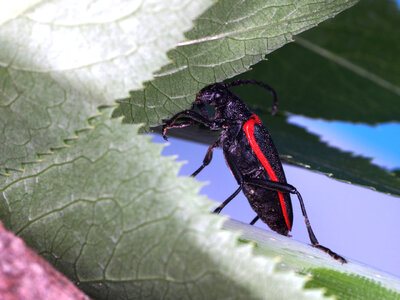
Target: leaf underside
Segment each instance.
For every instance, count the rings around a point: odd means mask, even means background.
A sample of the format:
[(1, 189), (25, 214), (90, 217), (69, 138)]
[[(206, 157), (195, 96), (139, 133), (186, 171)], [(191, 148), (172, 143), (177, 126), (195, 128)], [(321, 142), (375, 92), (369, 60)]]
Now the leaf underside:
[(264, 59), (265, 55), (292, 41), (293, 36), (333, 16), (356, 3), (358, 1), (340, 0), (327, 2), (303, 1), (254, 1), (219, 1), (210, 9), (197, 19), (196, 26), (186, 34), (187, 40), (168, 53), (172, 63), (162, 68), (155, 76), (154, 80), (145, 84), (145, 90), (132, 92), (130, 98), (121, 99), (119, 108), (115, 111), (114, 116), (124, 116), (127, 123), (144, 123), (148, 126), (155, 126), (161, 124), (162, 120), (170, 117), (176, 113), (190, 107), (195, 95), (202, 87), (215, 82), (219, 82), (248, 70), (250, 66)]
[[(400, 58), (400, 44), (392, 38), (400, 36), (400, 11), (395, 1), (389, 0), (376, 1), (372, 0), (363, 0), (350, 10), (345, 11), (333, 19), (325, 22), (316, 28), (307, 31), (294, 38), (295, 42), (290, 44), (268, 56), (268, 60), (256, 65), (252, 70), (237, 78), (253, 78), (267, 83), (274, 87), (278, 93), (280, 99), (279, 110), (315, 118), (322, 118), (328, 120), (339, 120), (357, 123), (375, 124), (385, 122), (400, 121)], [(251, 92), (254, 88), (245, 86), (237, 91), (242, 96), (247, 95), (248, 102), (259, 106), (265, 103), (265, 94)]]

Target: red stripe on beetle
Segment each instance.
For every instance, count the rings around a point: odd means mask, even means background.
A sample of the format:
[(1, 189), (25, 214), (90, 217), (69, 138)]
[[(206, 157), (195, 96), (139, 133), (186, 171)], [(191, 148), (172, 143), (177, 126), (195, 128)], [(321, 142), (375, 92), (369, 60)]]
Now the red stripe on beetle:
[[(261, 124), (259, 117), (253, 114), (249, 120), (242, 126), (244, 130), (250, 145), (252, 149), (264, 167), (272, 181), (279, 182), (279, 181), (275, 173), (267, 159), (261, 150), (254, 136), (254, 124)], [(291, 228), (283, 195), (281, 192), (277, 192), (279, 197), (280, 203), (285, 221), (288, 229), (290, 232)]]

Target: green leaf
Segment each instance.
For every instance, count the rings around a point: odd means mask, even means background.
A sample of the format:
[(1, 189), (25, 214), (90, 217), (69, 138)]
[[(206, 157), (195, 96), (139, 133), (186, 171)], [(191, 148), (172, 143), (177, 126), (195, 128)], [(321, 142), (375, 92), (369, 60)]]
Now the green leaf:
[[(296, 42), (292, 43), (268, 56), (268, 60), (256, 65), (253, 70), (238, 77), (257, 79), (267, 83), (275, 88), (280, 98), (279, 110), (317, 118), (355, 122), (371, 123), (399, 121), (400, 115), (400, 46), (395, 37), (400, 37), (400, 12), (395, 1), (389, 0), (376, 1), (372, 0), (362, 0), (358, 5), (313, 29), (306, 32), (295, 38)], [(263, 94), (257, 96), (250, 92), (253, 88), (244, 87), (239, 92), (242, 96), (246, 95), (252, 103), (261, 103)]]
[(308, 245), (302, 244), (293, 240), (278, 234), (271, 232), (233, 220), (229, 220), (224, 223), (223, 227), (232, 230), (240, 230), (242, 233), (240, 241), (246, 244), (250, 243), (255, 246), (254, 253), (267, 257), (278, 257), (279, 262), (277, 268), (283, 272), (292, 271), (306, 275), (311, 279), (306, 284), (306, 288), (324, 288), (325, 292), (325, 296), (333, 296), (337, 299), (366, 299), (370, 300), (381, 299), (400, 299), (400, 279), (392, 276), (359, 263), (350, 261), (346, 264), (341, 264), (335, 261), (329, 256), (321, 251)]
[(8, 185), (0, 191), (0, 217), (8, 227), (19, 234), (24, 240), (80, 286), (85, 291), (98, 299), (129, 299), (144, 298), (151, 299), (168, 298), (179, 299), (196, 298), (281, 299), (285, 298), (308, 299), (321, 298), (321, 291), (303, 291), (305, 277), (289, 272), (275, 271), (275, 259), (252, 256), (251, 247), (237, 245), (237, 234), (220, 229), (224, 218), (209, 213), (213, 204), (202, 196), (196, 195), (201, 185), (190, 177), (176, 178), (180, 166), (170, 157), (160, 157), (162, 145), (149, 143), (150, 137), (137, 134), (138, 126), (121, 125), (120, 120), (110, 120), (108, 111), (103, 117), (93, 118), (90, 130), (82, 132), (79, 140), (71, 142), (69, 148), (60, 149), (46, 162), (32, 166), (21, 178), (10, 176)]
[[(347, 274), (323, 268), (309, 269), (307, 273), (311, 275), (311, 280), (305, 285), (308, 288), (328, 287), (325, 293), (326, 296), (335, 296), (341, 299), (353, 299), (357, 298), (362, 299), (372, 299), (370, 300), (379, 299), (397, 299), (400, 297), (400, 293), (387, 289), (376, 281), (352, 274)], [(331, 284), (333, 281), (336, 285)]]
[[(127, 95), (128, 89), (139, 89), (143, 81), (152, 79), (152, 73), (168, 62), (165, 52), (183, 38), (183, 31), (191, 28), (191, 21), (211, 4), (212, 0), (194, 1), (176, 1), (172, 4), (163, 0), (153, 1), (98, 1), (88, 0), (77, 2), (61, 1), (42, 1), (15, 17), (12, 8), (4, 18), (10, 20), (0, 25), (0, 172), (3, 176), (12, 170), (23, 170), (26, 164), (38, 162), (46, 155), (51, 154), (53, 148), (65, 147), (64, 139), (74, 139), (78, 135), (77, 131), (87, 127), (87, 118), (97, 115), (98, 105), (115, 105), (114, 99)], [(33, 2), (27, 1), (21, 7), (26, 9)]]
[(136, 91), (132, 93), (130, 98), (120, 100), (120, 107), (115, 111), (115, 116), (124, 115), (125, 122), (134, 123), (142, 122), (150, 126), (160, 125), (162, 119), (170, 117), (177, 112), (190, 107), (197, 92), (203, 87), (209, 84), (227, 79), (248, 70), (250, 66), (262, 60), (264, 56), (291, 41), (293, 35), (312, 27), (333, 16), (357, 2), (353, 0), (318, 1), (310, 0), (296, 1), (292, 0), (272, 1), (260, 1), (222, 0), (198, 18), (196, 26), (186, 35), (188, 40), (179, 44), (177, 48), (167, 54), (174, 61), (160, 70), (155, 76), (155, 80), (147, 83), (144, 91)]

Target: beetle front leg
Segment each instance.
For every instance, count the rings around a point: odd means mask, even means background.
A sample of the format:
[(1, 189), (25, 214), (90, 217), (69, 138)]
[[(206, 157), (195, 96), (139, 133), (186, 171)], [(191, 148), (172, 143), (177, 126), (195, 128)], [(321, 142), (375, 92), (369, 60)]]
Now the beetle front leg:
[(254, 179), (245, 179), (244, 183), (256, 186), (275, 191), (280, 192), (295, 194), (299, 200), (303, 216), (305, 221), (309, 236), (312, 246), (321, 250), (328, 254), (336, 260), (340, 261), (342, 263), (347, 263), (346, 259), (324, 246), (320, 245), (311, 227), (310, 222), (308, 218), (303, 200), (301, 195), (296, 188), (291, 185), (286, 183), (282, 183), (268, 180)]
[(172, 123), (169, 125), (163, 125), (162, 134), (164, 140), (168, 140), (168, 139), (166, 135), (166, 131), (170, 129), (177, 128), (182, 128), (190, 126), (194, 124), (195, 123), (191, 120), (185, 122), (181, 122), (177, 124), (172, 124)]
[(167, 136), (166, 135), (167, 130), (175, 128), (183, 128), (189, 126), (193, 124), (193, 120), (191, 120), (177, 124), (174, 123), (181, 117), (181, 116), (186, 114), (189, 110), (185, 111), (183, 111), (176, 114), (171, 118), (170, 119), (162, 120), (164, 124), (163, 123), (162, 131), (162, 135), (164, 139), (164, 140), (168, 140)]
[[(204, 125), (212, 130), (217, 130), (222, 129), (222, 121), (220, 120), (210, 120), (198, 113), (192, 110), (185, 110), (183, 111), (178, 113), (171, 118), (167, 120), (162, 120), (165, 124), (163, 125), (162, 134), (164, 139), (167, 140), (166, 133), (167, 130), (173, 128), (180, 128), (192, 125), (194, 121), (195, 121)], [(181, 123), (183, 125), (177, 124), (174, 123), (181, 117), (185, 117), (191, 120)]]

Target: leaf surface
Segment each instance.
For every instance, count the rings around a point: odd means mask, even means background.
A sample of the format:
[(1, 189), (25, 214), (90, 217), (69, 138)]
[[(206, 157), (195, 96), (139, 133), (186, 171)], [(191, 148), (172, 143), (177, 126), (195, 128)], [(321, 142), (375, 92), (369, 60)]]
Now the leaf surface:
[[(168, 62), (165, 52), (183, 39), (183, 32), (191, 28), (192, 20), (211, 4), (212, 0), (180, 1), (167, 2), (162, 0), (154, 1), (95, 1), (89, 0), (74, 2), (63, 0), (56, 1), (42, 1), (21, 13), (13, 14), (13, 10), (6, 10), (10, 21), (0, 24), (0, 174), (5, 175), (14, 170), (23, 170), (27, 164), (38, 162), (46, 155), (51, 154), (53, 148), (65, 147), (64, 140), (76, 138), (78, 131), (87, 127), (87, 118), (95, 116), (99, 105), (115, 105), (114, 99), (125, 96), (130, 89), (139, 89), (143, 81), (152, 79), (152, 73)], [(28, 0), (22, 7), (26, 8), (33, 4)]]
[(123, 115), (127, 123), (138, 123), (142, 122), (150, 126), (155, 126), (161, 124), (161, 120), (170, 117), (178, 112), (188, 108), (195, 98), (195, 94), (203, 87), (209, 84), (225, 80), (248, 70), (250, 66), (264, 59), (265, 55), (292, 41), (293, 36), (335, 15), (358, 1), (346, 0), (324, 1), (320, 2), (309, 0), (296, 1), (292, 0), (274, 1), (260, 1), (222, 0), (198, 18), (196, 26), (186, 34), (188, 40), (179, 44), (177, 48), (169, 52), (168, 56), (172, 59), (172, 63), (162, 68), (155, 76), (155, 80), (147, 83), (144, 90), (131, 93), (131, 98), (120, 99), (120, 107), (115, 111), (115, 116)]
[(98, 299), (139, 299), (143, 298), (194, 299), (208, 298), (275, 299), (289, 298), (304, 299), (321, 299), (321, 291), (303, 291), (305, 277), (289, 272), (275, 272), (275, 259), (252, 256), (251, 246), (237, 246), (237, 235), (220, 229), (224, 218), (209, 213), (213, 204), (202, 196), (196, 195), (201, 186), (192, 177), (176, 178), (180, 166), (170, 157), (160, 157), (162, 145), (150, 143), (150, 137), (137, 134), (138, 126), (121, 125), (120, 119), (109, 120), (109, 111), (104, 116), (93, 119), (91, 123), (92, 129), (81, 133), (80, 140), (71, 142), (69, 148), (60, 149), (46, 162), (35, 165), (20, 178), (10, 176), (10, 181), (0, 192), (0, 217), (9, 228), (17, 233), (29, 244), (89, 294)]
[(308, 245), (302, 244), (284, 236), (233, 220), (229, 220), (224, 223), (223, 227), (232, 230), (238, 230), (242, 231), (241, 240), (244, 243), (249, 243), (255, 246), (254, 253), (267, 257), (279, 257), (278, 270), (286, 272), (290, 270), (308, 276), (310, 280), (306, 284), (306, 288), (324, 288), (326, 296), (330, 296), (336, 299), (398, 299), (400, 296), (400, 279), (393, 276), (357, 262), (350, 261), (346, 264), (341, 264), (323, 252)]

